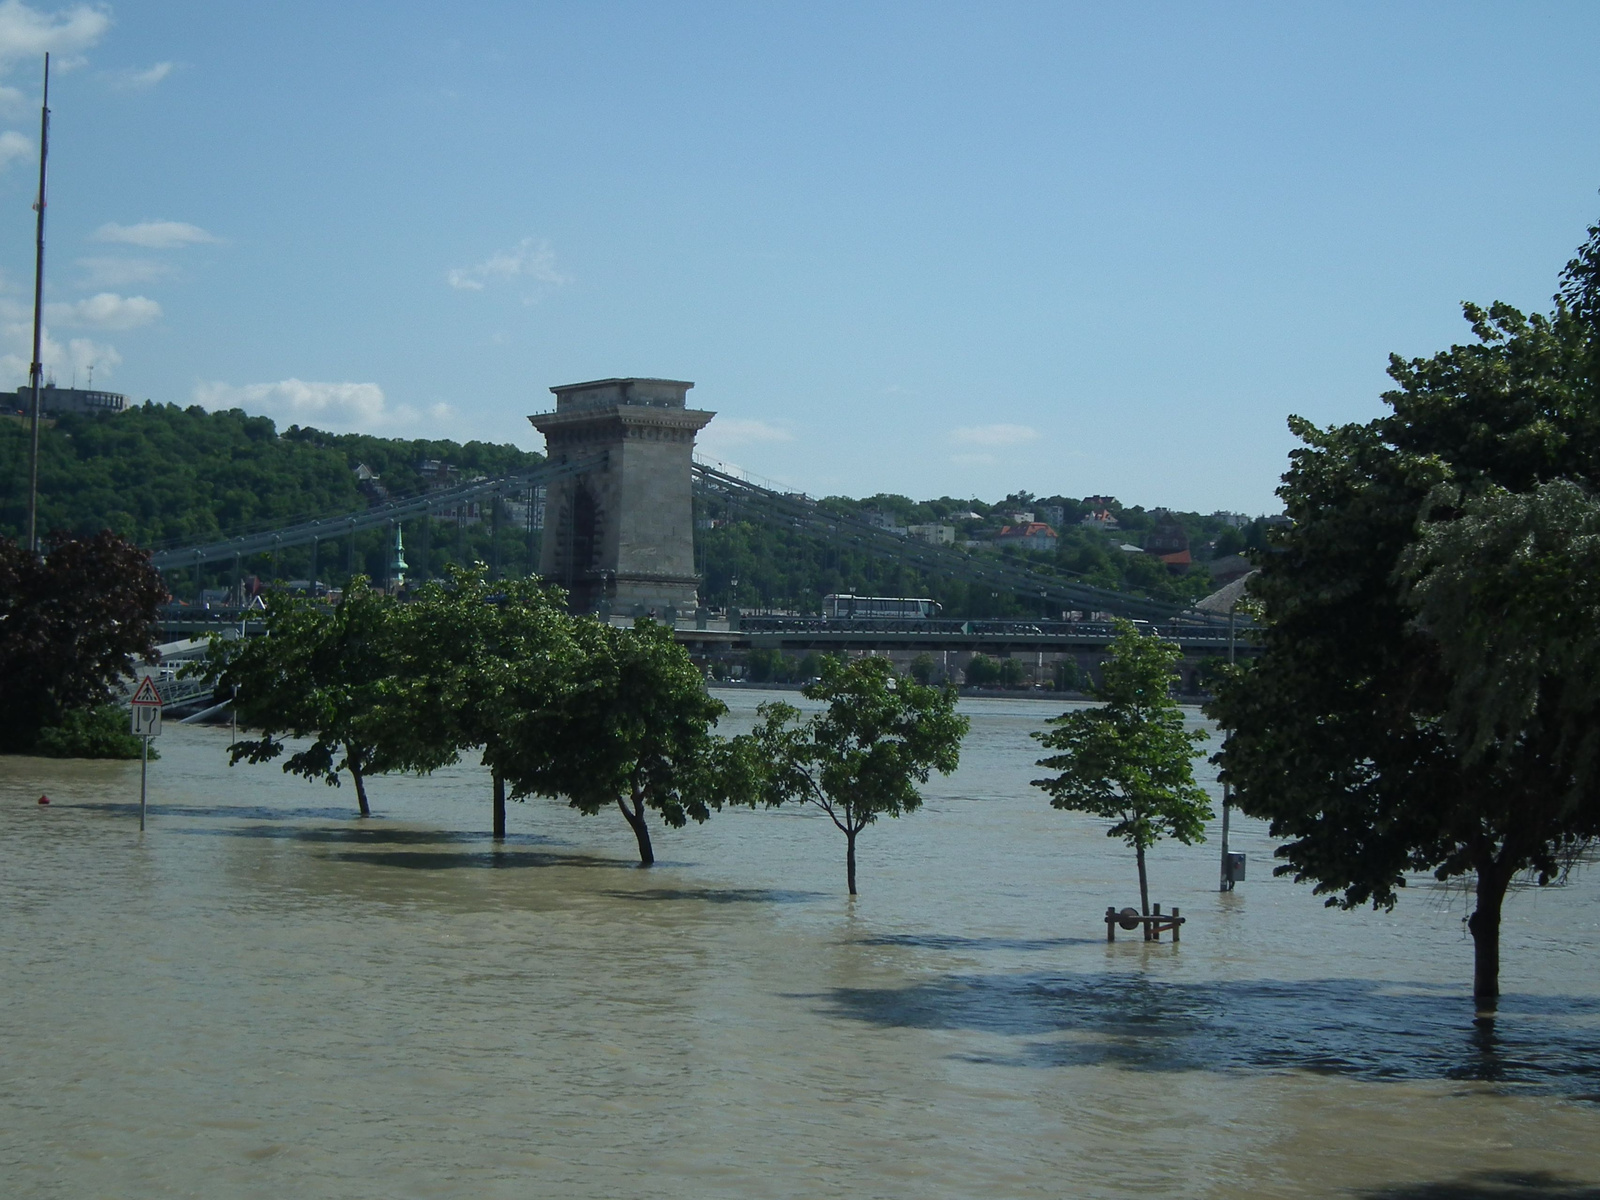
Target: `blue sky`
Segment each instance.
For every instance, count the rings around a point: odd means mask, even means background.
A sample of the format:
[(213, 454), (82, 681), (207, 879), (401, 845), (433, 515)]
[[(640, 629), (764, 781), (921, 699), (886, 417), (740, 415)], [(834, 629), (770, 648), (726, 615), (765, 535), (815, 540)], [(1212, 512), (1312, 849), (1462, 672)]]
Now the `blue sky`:
[(1388, 353), (1425, 354), (1463, 338), (1462, 299), (1548, 307), (1558, 271), (1600, 211), (1600, 4), (421, 4), (177, 3), (55, 8), (0, 1), (0, 372), (12, 387), (26, 376), (40, 52), (54, 51), (47, 321), (55, 376), (179, 404), (238, 405), (289, 424), (542, 445), (525, 416), (550, 406), (549, 385), (622, 374), (694, 379), (691, 401), (720, 413), (702, 437), (709, 454), (814, 494), (1110, 493), (1146, 505), (1267, 512), (1290, 445), (1288, 413), (1328, 423), (1376, 415)]

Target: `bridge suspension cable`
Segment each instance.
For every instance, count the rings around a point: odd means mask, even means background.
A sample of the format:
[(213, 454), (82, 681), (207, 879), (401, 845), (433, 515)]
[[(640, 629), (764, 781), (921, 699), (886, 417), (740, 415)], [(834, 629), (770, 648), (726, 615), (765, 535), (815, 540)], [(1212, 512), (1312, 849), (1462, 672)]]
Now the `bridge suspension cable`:
[(564, 463), (545, 463), (529, 471), (490, 479), (478, 480), (412, 498), (393, 501), (355, 513), (303, 522), (278, 529), (196, 546), (158, 551), (151, 556), (151, 564), (159, 569), (179, 569), (254, 555), (331, 539), (425, 515), (436, 510), (454, 507), (485, 495), (530, 489), (556, 478), (603, 469), (608, 456), (600, 454)]
[[(990, 555), (978, 555), (891, 533), (867, 522), (825, 511), (808, 498), (782, 493), (696, 459), (693, 468), (697, 483), (771, 522), (820, 539), (930, 572), (989, 587), (1069, 609), (1108, 613), (1149, 620), (1167, 620), (1184, 611), (1186, 606), (1144, 598), (1044, 574)], [(1205, 625), (1217, 622), (1210, 616), (1185, 611), (1185, 616)]]

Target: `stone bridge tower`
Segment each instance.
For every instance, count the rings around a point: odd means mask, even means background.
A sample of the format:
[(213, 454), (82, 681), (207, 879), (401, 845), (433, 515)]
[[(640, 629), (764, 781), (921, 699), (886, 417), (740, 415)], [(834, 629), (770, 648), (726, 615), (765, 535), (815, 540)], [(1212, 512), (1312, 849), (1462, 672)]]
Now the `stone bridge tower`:
[(692, 461), (695, 435), (715, 414), (687, 408), (686, 394), (692, 382), (628, 377), (554, 387), (556, 410), (529, 416), (533, 426), (545, 436), (550, 461), (565, 462), (608, 451), (608, 463), (601, 469), (548, 483), (540, 571), (544, 578), (569, 590), (574, 611), (626, 615), (693, 611), (698, 602), (693, 550)]

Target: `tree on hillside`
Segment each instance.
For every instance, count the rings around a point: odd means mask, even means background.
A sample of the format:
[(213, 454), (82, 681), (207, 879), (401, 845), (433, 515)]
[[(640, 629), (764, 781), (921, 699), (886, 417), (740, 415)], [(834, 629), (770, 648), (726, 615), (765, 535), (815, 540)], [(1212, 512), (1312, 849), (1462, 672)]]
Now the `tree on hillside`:
[(923, 802), (916, 785), (925, 784), (933, 770), (947, 775), (957, 769), (961, 742), (969, 727), (969, 719), (956, 713), (956, 692), (896, 678), (888, 658), (867, 657), (850, 662), (824, 659), (821, 680), (802, 689), (806, 698), (826, 702), (827, 709), (807, 718), (787, 703), (761, 705), (761, 725), (739, 745), (747, 749), (760, 779), (756, 790), (745, 795), (745, 802), (775, 806), (791, 802), (810, 803), (822, 810), (845, 836), (848, 894), (857, 895), (856, 843), (859, 834), (881, 816), (897, 817), (916, 811)]
[(157, 616), (167, 594), (158, 573), (149, 565), (148, 554), (108, 532), (82, 538), (57, 529), (47, 537), (48, 554), (40, 559), (14, 539), (0, 537), (0, 752), (19, 752), (33, 747), (43, 728), (56, 725), (72, 713), (108, 704), (121, 680), (133, 671), (135, 660), (152, 661), (158, 631)]
[(1218, 761), (1244, 812), (1270, 821), (1285, 872), (1314, 883), (1331, 905), (1393, 907), (1410, 871), (1474, 879), (1474, 995), (1487, 1007), (1498, 994), (1500, 911), (1512, 877), (1529, 868), (1548, 881), (1574, 846), (1594, 833), (1594, 797), (1572, 713), (1586, 703), (1573, 617), (1587, 603), (1572, 574), (1586, 551), (1548, 540), (1548, 514), (1582, 509), (1572, 493), (1541, 491), (1541, 485), (1569, 479), (1585, 495), (1600, 475), (1600, 226), (1566, 270), (1554, 313), (1526, 315), (1508, 306), (1464, 307), (1477, 341), (1409, 362), (1391, 359), (1390, 414), (1370, 423), (1320, 430), (1296, 418), (1290, 424), (1303, 441), (1279, 490), (1292, 523), (1278, 528), (1251, 591), (1261, 607), (1260, 658), (1223, 681), (1209, 710), (1228, 734)]
[(1129, 621), (1116, 622), (1118, 632), (1101, 667), (1102, 681), (1092, 689), (1101, 706), (1069, 711), (1048, 722), (1053, 728), (1033, 734), (1045, 747), (1059, 752), (1036, 763), (1060, 774), (1032, 782), (1048, 794), (1053, 808), (1083, 812), (1112, 821), (1106, 836), (1120, 838), (1135, 851), (1142, 913), (1151, 913), (1145, 852), (1164, 836), (1188, 844), (1204, 840), (1204, 822), (1213, 815), (1203, 790), (1194, 782), (1192, 764), (1204, 732), (1185, 729), (1182, 711), (1170, 693), (1175, 667), (1183, 654), (1178, 644), (1142, 633)]
[(536, 794), (567, 799), (570, 806), (592, 816), (615, 804), (636, 838), (641, 866), (655, 861), (647, 814), (653, 810), (671, 828), (706, 820), (729, 799), (737, 778), (729, 743), (714, 733), (714, 724), (727, 708), (707, 693), (703, 678), (669, 628), (646, 619), (626, 630), (583, 617), (572, 625), (578, 654), (558, 704), (517, 713), (494, 764), (518, 795)]
[(420, 736), (400, 699), (407, 683), (402, 670), (407, 637), (403, 606), (357, 579), (345, 592), (340, 604), (332, 610), (283, 592), (271, 595), (260, 636), (233, 641), (214, 638), (200, 674), (220, 690), (231, 693), (240, 725), (257, 735), (237, 741), (230, 749), (231, 763), (272, 761), (284, 753), (284, 737), (313, 739), (310, 746), (289, 756), (282, 770), (338, 787), (343, 770), (351, 773), (361, 817), (371, 815), (365, 783), (369, 776), (399, 770), (430, 771), (451, 760), (449, 748), (433, 738)]

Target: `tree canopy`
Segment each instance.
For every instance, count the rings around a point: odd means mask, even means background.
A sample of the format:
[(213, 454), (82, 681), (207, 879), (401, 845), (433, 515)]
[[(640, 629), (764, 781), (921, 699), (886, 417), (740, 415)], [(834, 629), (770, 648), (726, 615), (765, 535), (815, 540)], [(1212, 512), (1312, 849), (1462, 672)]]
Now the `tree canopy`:
[(47, 552), (41, 559), (12, 538), (0, 537), (0, 751), (19, 752), (33, 747), (42, 729), (59, 723), (71, 713), (107, 704), (137, 660), (152, 661), (158, 631), (157, 616), (167, 594), (158, 573), (149, 565), (148, 554), (107, 531), (86, 537), (55, 529), (46, 539)]
[(1569, 590), (1587, 551), (1579, 540), (1539, 533), (1545, 521), (1575, 519), (1600, 475), (1600, 356), (1600, 229), (1599, 225), (1564, 273), (1553, 313), (1528, 315), (1504, 304), (1463, 307), (1476, 341), (1408, 362), (1391, 359), (1390, 413), (1366, 424), (1319, 429), (1297, 418), (1290, 425), (1302, 440), (1279, 490), (1292, 523), (1279, 529), (1251, 587), (1261, 612), (1261, 658), (1222, 682), (1211, 712), (1228, 733), (1219, 761), (1243, 811), (1270, 821), (1286, 871), (1342, 906), (1393, 906), (1409, 872), (1475, 876), (1474, 991), (1486, 1003), (1498, 994), (1500, 910), (1510, 879), (1527, 868), (1554, 879), (1574, 848), (1597, 831), (1593, 782), (1575, 772), (1582, 746), (1571, 738), (1572, 669), (1584, 653), (1570, 637), (1587, 592)]
[(350, 772), (361, 816), (371, 815), (365, 782), (369, 776), (399, 770), (429, 771), (451, 760), (451, 748), (438, 739), (419, 736), (404, 698), (409, 682), (404, 670), (408, 613), (390, 597), (373, 590), (359, 577), (332, 609), (289, 593), (273, 593), (266, 609), (261, 636), (232, 641), (214, 637), (202, 674), (221, 690), (231, 694), (239, 722), (255, 735), (236, 741), (229, 750), (233, 763), (276, 760), (285, 750), (284, 737), (311, 738), (311, 744), (285, 760), (284, 771), (339, 786), (341, 772)]
[(881, 816), (896, 817), (916, 811), (923, 804), (918, 785), (925, 784), (934, 770), (946, 775), (957, 769), (961, 742), (969, 727), (969, 720), (956, 712), (956, 693), (896, 677), (887, 658), (867, 657), (850, 661), (823, 659), (821, 679), (801, 689), (806, 698), (826, 702), (825, 710), (806, 718), (793, 706), (779, 702), (761, 705), (758, 729), (740, 744), (757, 787), (743, 794), (746, 802), (775, 806), (792, 802), (814, 804), (846, 835), (847, 891), (857, 895), (856, 842), (858, 835)]
[(727, 707), (707, 693), (703, 678), (668, 627), (643, 619), (630, 630), (579, 617), (572, 625), (577, 654), (558, 703), (517, 712), (493, 763), (517, 795), (535, 794), (565, 798), (570, 806), (591, 816), (615, 805), (635, 835), (642, 866), (655, 862), (647, 815), (652, 809), (671, 828), (704, 821), (725, 804), (738, 781), (729, 743), (715, 734), (714, 725)]

